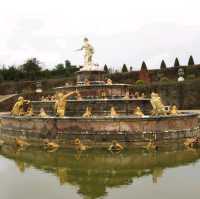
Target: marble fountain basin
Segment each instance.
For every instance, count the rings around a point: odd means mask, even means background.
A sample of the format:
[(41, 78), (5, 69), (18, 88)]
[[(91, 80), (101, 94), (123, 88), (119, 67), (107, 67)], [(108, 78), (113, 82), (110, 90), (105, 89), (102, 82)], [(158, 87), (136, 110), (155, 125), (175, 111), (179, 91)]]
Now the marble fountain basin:
[(78, 138), (84, 142), (92, 146), (106, 146), (112, 142), (112, 140), (116, 140), (124, 145), (141, 146), (153, 139), (160, 144), (173, 142), (178, 144), (179, 142), (191, 137), (200, 136), (198, 116), (196, 113), (185, 112), (178, 115), (156, 116), (148, 116), (138, 117), (131, 115), (111, 117), (112, 116), (94, 116), (89, 118), (85, 118), (77, 116), (56, 117), (52, 116), (47, 117), (29, 116), (12, 116), (9, 114), (1, 115), (1, 120), (0, 137), (7, 142), (12, 143), (18, 137), (22, 137), (30, 142), (34, 145), (41, 145), (45, 138), (59, 143), (63, 147), (68, 147), (73, 145), (75, 139)]

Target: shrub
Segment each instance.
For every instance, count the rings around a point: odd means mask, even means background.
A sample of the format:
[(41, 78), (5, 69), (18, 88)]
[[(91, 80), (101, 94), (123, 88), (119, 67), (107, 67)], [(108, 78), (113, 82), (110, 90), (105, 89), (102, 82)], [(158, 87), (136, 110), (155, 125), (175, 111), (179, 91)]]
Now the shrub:
[(187, 79), (191, 80), (195, 79), (196, 75), (195, 77), (195, 74), (189, 74), (187, 77)]
[(163, 59), (160, 66), (161, 71), (162, 70), (165, 70), (167, 68), (166, 65), (165, 61)]
[(146, 83), (142, 80), (137, 80), (136, 83), (138, 85), (144, 85)]
[(176, 58), (174, 63), (174, 67), (179, 67), (180, 65), (178, 58)]
[(190, 56), (189, 59), (188, 64), (189, 66), (193, 66), (194, 64), (194, 60), (192, 56)]
[(160, 80), (160, 82), (169, 82), (169, 79), (166, 77), (162, 77)]

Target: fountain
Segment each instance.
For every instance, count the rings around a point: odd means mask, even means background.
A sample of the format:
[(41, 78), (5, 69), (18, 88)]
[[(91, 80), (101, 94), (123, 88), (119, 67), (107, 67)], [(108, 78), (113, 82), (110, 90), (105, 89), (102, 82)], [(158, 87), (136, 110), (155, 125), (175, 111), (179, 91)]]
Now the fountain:
[(98, 68), (92, 62), (92, 56), (94, 52), (93, 47), (89, 44), (88, 39), (84, 39), (85, 44), (80, 50), (85, 50), (84, 61), (84, 66), (80, 71), (76, 73), (77, 81), (77, 85), (67, 85), (60, 87), (54, 88), (55, 94), (55, 100), (47, 101), (28, 101), (20, 97), (14, 106), (10, 114), (1, 115), (1, 127), (0, 136), (5, 142), (12, 143), (18, 138), (24, 139), (33, 145), (43, 145), (46, 138), (58, 144), (62, 147), (69, 147), (74, 146), (74, 140), (79, 139), (91, 147), (107, 147), (115, 140), (127, 147), (127, 145), (136, 147), (145, 145), (152, 140), (161, 146), (165, 143), (173, 142), (177, 144), (182, 143), (188, 138), (198, 137), (200, 133), (199, 130), (198, 115), (190, 112), (179, 112), (175, 105), (167, 112), (158, 93), (151, 92), (151, 98), (146, 98), (142, 95), (141, 97), (134, 97), (131, 92), (132, 85), (128, 84), (119, 84), (113, 83), (111, 79), (106, 79), (106, 73)]

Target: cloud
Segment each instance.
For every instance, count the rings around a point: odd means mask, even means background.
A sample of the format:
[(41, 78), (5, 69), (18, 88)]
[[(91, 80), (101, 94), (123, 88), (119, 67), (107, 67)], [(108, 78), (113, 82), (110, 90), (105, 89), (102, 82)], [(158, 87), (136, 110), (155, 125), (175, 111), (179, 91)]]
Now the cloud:
[(150, 1), (142, 0), (138, 1), (134, 0), (108, 0), (95, 1), (87, 0), (75, 0), (71, 1), (57, 0), (47, 1), (31, 0), (29, 1), (21, 0), (17, 2), (8, 0), (2, 4), (2, 9), (0, 23), (1, 28), (0, 33), (2, 39), (0, 43), (0, 64), (20, 64), (29, 57), (36, 57), (48, 67), (53, 67), (54, 65), (67, 59), (71, 60), (74, 64), (82, 64), (83, 61), (82, 54), (73, 51), (81, 46), (83, 37), (88, 36), (95, 49), (95, 55), (94, 60), (102, 65), (106, 63), (111, 66), (116, 67), (120, 67), (124, 63), (131, 65), (135, 68), (140, 68), (141, 63), (144, 59), (149, 67), (159, 67), (162, 58), (168, 65), (172, 65), (176, 56), (180, 58), (181, 63), (186, 64), (190, 54), (194, 55), (196, 62), (200, 61), (200, 56), (198, 53), (200, 45), (199, 35), (200, 29), (200, 24), (199, 20), (200, 14), (198, 10), (200, 3), (194, 0), (187, 0), (183, 2), (179, 0), (174, 0), (162, 1), (158, 0)]

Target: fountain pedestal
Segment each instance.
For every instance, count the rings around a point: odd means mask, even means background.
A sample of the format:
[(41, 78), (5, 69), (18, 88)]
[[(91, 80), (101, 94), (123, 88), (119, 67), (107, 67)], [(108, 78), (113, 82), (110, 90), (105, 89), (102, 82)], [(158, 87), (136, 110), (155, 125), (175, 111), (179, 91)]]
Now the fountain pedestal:
[(104, 71), (98, 70), (82, 70), (84, 71), (79, 71), (76, 73), (77, 77), (77, 85), (84, 85), (86, 79), (87, 80), (89, 81), (91, 85), (98, 84), (105, 84), (106, 73)]

